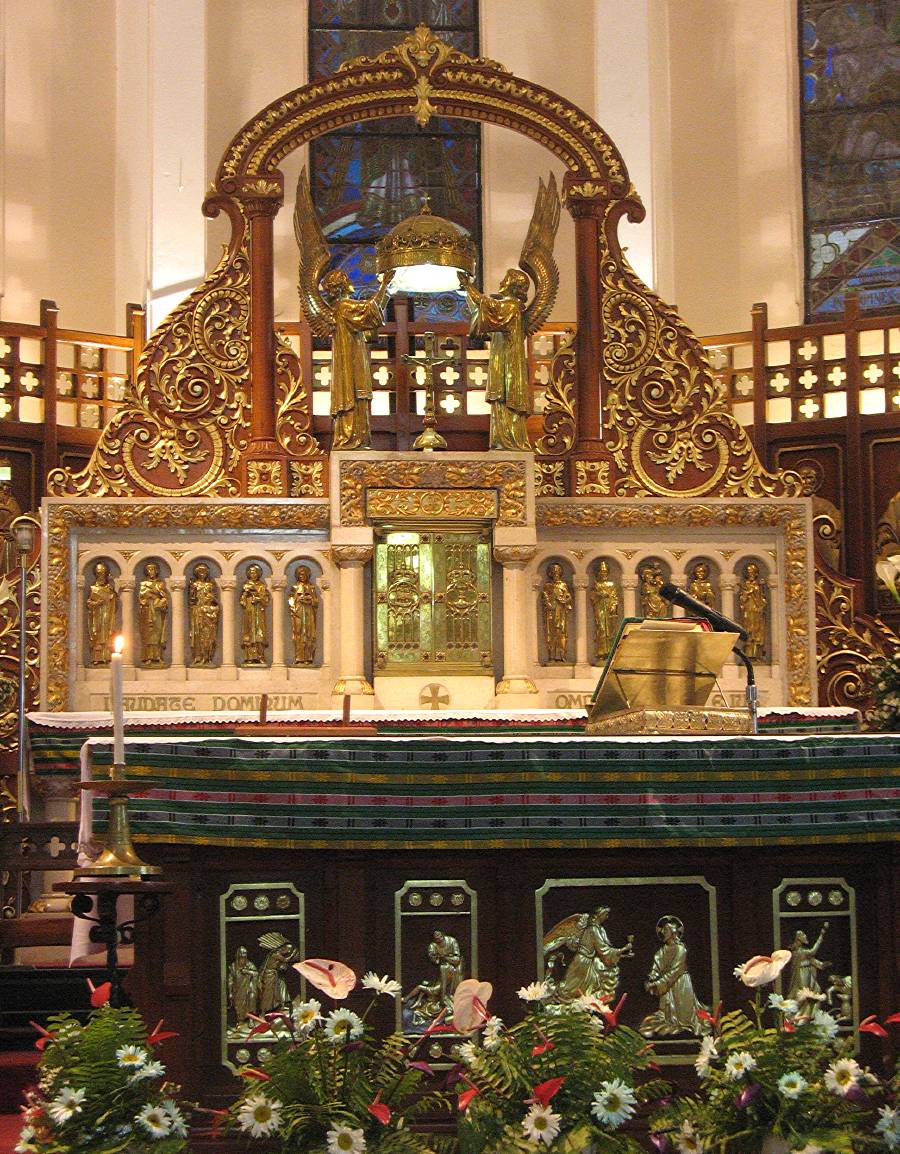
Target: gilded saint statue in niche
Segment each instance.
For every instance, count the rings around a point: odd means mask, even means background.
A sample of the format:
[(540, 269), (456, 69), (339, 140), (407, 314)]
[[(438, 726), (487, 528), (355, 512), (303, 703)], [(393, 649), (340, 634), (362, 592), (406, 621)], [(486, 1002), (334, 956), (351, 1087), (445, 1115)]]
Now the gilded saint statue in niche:
[(548, 663), (563, 663), (567, 661), (569, 629), (569, 619), (572, 609), (572, 593), (562, 574), (562, 567), (556, 562), (549, 566), (546, 580), (541, 591), (541, 600), (543, 631)]
[(660, 591), (665, 581), (664, 575), (658, 562), (652, 561), (639, 567), (638, 574), (640, 585), (640, 608), (641, 616), (648, 618), (660, 618), (669, 617), (670, 604), (661, 596)]
[(751, 560), (744, 568), (743, 576), (738, 586), (738, 619), (748, 635), (743, 647), (747, 656), (753, 658), (766, 657), (767, 616), (768, 600), (766, 584), (760, 573), (759, 565)]
[(829, 925), (825, 920), (815, 941), (811, 946), (804, 930), (797, 930), (790, 945), (791, 959), (788, 988), (788, 998), (798, 1001), (800, 1015), (811, 1016), (820, 1000), (816, 997), (822, 993), (818, 975), (820, 971), (829, 967), (832, 963), (818, 959), (818, 952), (822, 945)]
[(633, 935), (629, 935), (624, 946), (614, 948), (604, 927), (610, 913), (610, 906), (599, 906), (590, 913), (573, 914), (557, 924), (543, 938), (543, 951), (548, 978), (557, 1000), (567, 1002), (586, 995), (614, 1002), (619, 981), (619, 965), (621, 958), (633, 956)]
[(159, 564), (150, 560), (145, 566), (143, 579), (138, 587), (138, 619), (141, 644), (141, 664), (146, 667), (158, 667), (163, 664), (166, 639), (166, 627), (169, 610), (169, 598), (164, 580), (160, 577)]
[(687, 586), (687, 591), (692, 597), (711, 608), (716, 608), (716, 593), (710, 577), (710, 565), (703, 561), (698, 561), (692, 568)]
[(705, 1009), (696, 997), (687, 963), (687, 949), (684, 943), (684, 925), (675, 915), (666, 915), (657, 922), (656, 932), (661, 944), (655, 954), (651, 969), (644, 984), (646, 991), (659, 999), (658, 1009), (644, 1018), (639, 1028), (641, 1033), (648, 1038), (671, 1037), (687, 1033), (697, 1036), (709, 1032), (709, 1025), (699, 1017), (698, 1011)]
[(265, 664), (265, 651), (269, 644), (267, 618), (267, 608), (271, 599), (271, 595), (263, 577), (262, 567), (255, 563), (248, 566), (246, 578), (240, 593), (241, 619), (241, 645), (245, 666), (260, 666)]
[(332, 449), (366, 449), (371, 445), (370, 414), (372, 383), (367, 340), (383, 324), (390, 279), (385, 276), (377, 291), (368, 299), (355, 299), (349, 277), (341, 270), (325, 271), (332, 257), (314, 208), (305, 167), (298, 180), (294, 221), (295, 234), (299, 248), (299, 292), (302, 309), (315, 335), (332, 340), (331, 384)]
[(220, 613), (220, 606), (216, 584), (211, 578), (209, 566), (201, 561), (194, 568), (188, 588), (189, 623), (189, 642), (191, 653), (191, 665), (196, 666), (209, 666), (214, 663), (218, 634), (218, 625)]
[(112, 641), (115, 630), (118, 605), (118, 596), (106, 562), (98, 561), (94, 567), (94, 579), (89, 588), (86, 605), (87, 615), (87, 627), (90, 664), (96, 666), (110, 665)]
[(596, 663), (600, 664), (608, 656), (620, 619), (620, 599), (618, 590), (611, 576), (608, 562), (600, 559), (594, 581), (590, 589), (590, 601), (592, 609), (595, 629), (595, 641)]
[(291, 617), (292, 634), (294, 649), (294, 663), (298, 665), (311, 665), (315, 662), (317, 643), (317, 626), (319, 595), (311, 579), (311, 569), (305, 565), (299, 565), (296, 570), (294, 583), (288, 597), (288, 605)]
[(234, 959), (228, 966), (226, 982), (228, 1002), (234, 1012), (236, 1025), (239, 1026), (258, 1011), (259, 972), (257, 967), (250, 957), (246, 946), (242, 945), (237, 948)]
[[(552, 252), (560, 216), (560, 200), (555, 178), (552, 173), (547, 184), (541, 179), (530, 225), (519, 259), (519, 269), (509, 269), (503, 278), (496, 295), (488, 295), (479, 291), (466, 274), (460, 273), (460, 283), (466, 292), (472, 313), (471, 332), (475, 337), (491, 337), (486, 398), (491, 408), (489, 445), (490, 449), (531, 450), (526, 424), (532, 409), (525, 348), (525, 338), (537, 330), (550, 313), (558, 290), (559, 272)], [(529, 277), (535, 286), (535, 295), (529, 305)]]

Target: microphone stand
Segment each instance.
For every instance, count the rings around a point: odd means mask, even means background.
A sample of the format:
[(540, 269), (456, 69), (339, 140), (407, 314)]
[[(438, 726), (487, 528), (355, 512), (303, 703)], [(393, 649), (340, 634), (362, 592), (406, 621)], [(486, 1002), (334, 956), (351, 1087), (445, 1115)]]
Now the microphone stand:
[(734, 647), (732, 651), (746, 670), (747, 679), (746, 696), (750, 721), (750, 735), (758, 735), (758, 688), (752, 663), (748, 656), (739, 647)]

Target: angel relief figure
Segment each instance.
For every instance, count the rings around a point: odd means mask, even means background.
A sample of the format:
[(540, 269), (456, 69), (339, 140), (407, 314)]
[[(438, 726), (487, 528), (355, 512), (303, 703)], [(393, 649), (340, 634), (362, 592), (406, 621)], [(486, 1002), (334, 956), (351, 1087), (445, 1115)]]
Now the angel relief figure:
[[(482, 294), (465, 274), (460, 273), (460, 283), (465, 290), (473, 313), (471, 328), (474, 337), (490, 336), (490, 352), (486, 398), (491, 407), (489, 445), (491, 449), (531, 450), (526, 424), (531, 409), (531, 402), (524, 339), (538, 329), (550, 313), (558, 291), (559, 273), (552, 253), (560, 216), (560, 199), (555, 178), (552, 173), (547, 184), (541, 178), (531, 221), (519, 260), (520, 268), (507, 270), (496, 295)], [(535, 295), (528, 305), (529, 276), (535, 285)]]
[(370, 413), (372, 382), (367, 343), (368, 336), (382, 326), (390, 279), (385, 276), (375, 294), (365, 299), (354, 299), (352, 284), (343, 270), (326, 271), (332, 256), (313, 205), (307, 173), (304, 167), (298, 181), (294, 220), (295, 234), (299, 248), (299, 292), (302, 309), (315, 335), (332, 340), (331, 383), (332, 449), (361, 449), (371, 446)]
[(619, 977), (619, 963), (622, 958), (633, 956), (633, 935), (629, 935), (623, 947), (613, 947), (604, 926), (610, 912), (609, 906), (599, 906), (590, 913), (573, 914), (559, 922), (543, 938), (543, 950), (547, 972), (558, 1001), (567, 1002), (585, 995), (611, 1002), (615, 1000)]

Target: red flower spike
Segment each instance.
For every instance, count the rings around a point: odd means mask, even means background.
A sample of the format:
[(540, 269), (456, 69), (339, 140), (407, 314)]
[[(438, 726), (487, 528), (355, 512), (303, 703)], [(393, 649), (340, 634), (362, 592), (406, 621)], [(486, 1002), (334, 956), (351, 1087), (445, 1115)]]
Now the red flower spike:
[(619, 1014), (628, 996), (627, 993), (623, 993), (616, 1006), (613, 1010), (602, 1008), (601, 1011), (609, 1029), (613, 1029), (617, 1026)]
[(169, 1038), (178, 1037), (179, 1033), (175, 1031), (171, 1031), (163, 1030), (164, 1020), (160, 1019), (153, 1031), (149, 1036), (147, 1040), (148, 1044), (154, 1046)]
[(882, 1025), (878, 1023), (875, 1015), (873, 1014), (864, 1019), (858, 1026), (858, 1031), (870, 1033), (882, 1038), (886, 1038), (889, 1036), (888, 1032)]
[(795, 1032), (795, 1025), (788, 1019), (786, 1017), (782, 1023), (782, 1031), (789, 1033)]
[(532, 1050), (532, 1057), (538, 1056), (555, 1048), (554, 1043), (548, 1039), (545, 1038), (543, 1042), (535, 1045)]
[(476, 1088), (474, 1087), (460, 1094), (458, 1100), (458, 1107), (459, 1111), (464, 1112), (475, 1096), (476, 1096), (481, 1092)]
[(660, 1066), (655, 1061), (651, 1061), (647, 1063), (647, 1068), (655, 1073), (660, 1076), (662, 1076), (662, 1070)]
[(547, 1107), (554, 1096), (561, 1088), (565, 1081), (565, 1077), (558, 1077), (546, 1081), (538, 1085), (533, 1088), (532, 1097), (529, 1101), (539, 1103), (542, 1107)]
[(900, 1023), (900, 1012), (889, 1015), (885, 1020), (885, 1024), (895, 1024)]
[(90, 1003), (93, 1008), (98, 1008), (108, 1003), (111, 993), (111, 982), (105, 982), (95, 986), (89, 977), (86, 981), (90, 991)]
[(246, 1067), (239, 1071), (240, 1076), (262, 1081), (271, 1081), (270, 1075), (258, 1069), (251, 1067)]
[(209, 1109), (209, 1113), (213, 1116), (211, 1128), (211, 1137), (216, 1138), (220, 1137), (219, 1130), (222, 1123), (228, 1116), (228, 1110)]

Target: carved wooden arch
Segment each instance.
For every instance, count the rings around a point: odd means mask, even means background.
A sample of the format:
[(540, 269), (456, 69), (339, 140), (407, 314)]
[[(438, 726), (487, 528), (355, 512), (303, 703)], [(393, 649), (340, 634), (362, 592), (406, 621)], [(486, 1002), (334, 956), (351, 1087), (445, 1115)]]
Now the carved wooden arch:
[(369, 119), (413, 115), (422, 126), (435, 114), (498, 123), (541, 143), (567, 164), (563, 195), (575, 222), (577, 327), (574, 345), (556, 358), (538, 454), (563, 468), (566, 493), (606, 495), (752, 496), (799, 492), (799, 479), (765, 472), (744, 429), (735, 421), (698, 341), (680, 318), (642, 283), (622, 256), (616, 233), (622, 215), (638, 222), (645, 214), (617, 148), (597, 123), (565, 98), (516, 76), (494, 61), (466, 57), (421, 25), (401, 43), (377, 57), (352, 59), (330, 79), (302, 86), (267, 106), (238, 132), (226, 150), (203, 210), (210, 217), (224, 210), (232, 222), (231, 242), (217, 267), (163, 323), (146, 346), (131, 402), (105, 429), (89, 465), (79, 474), (59, 470), (47, 480), (52, 494), (175, 495), (218, 494), (287, 495), (290, 458), (322, 457), (311, 431), (310, 401), (291, 350), (276, 344), (274, 323), (273, 220), (283, 202), (283, 177), (277, 164), (302, 144), (343, 125)]

